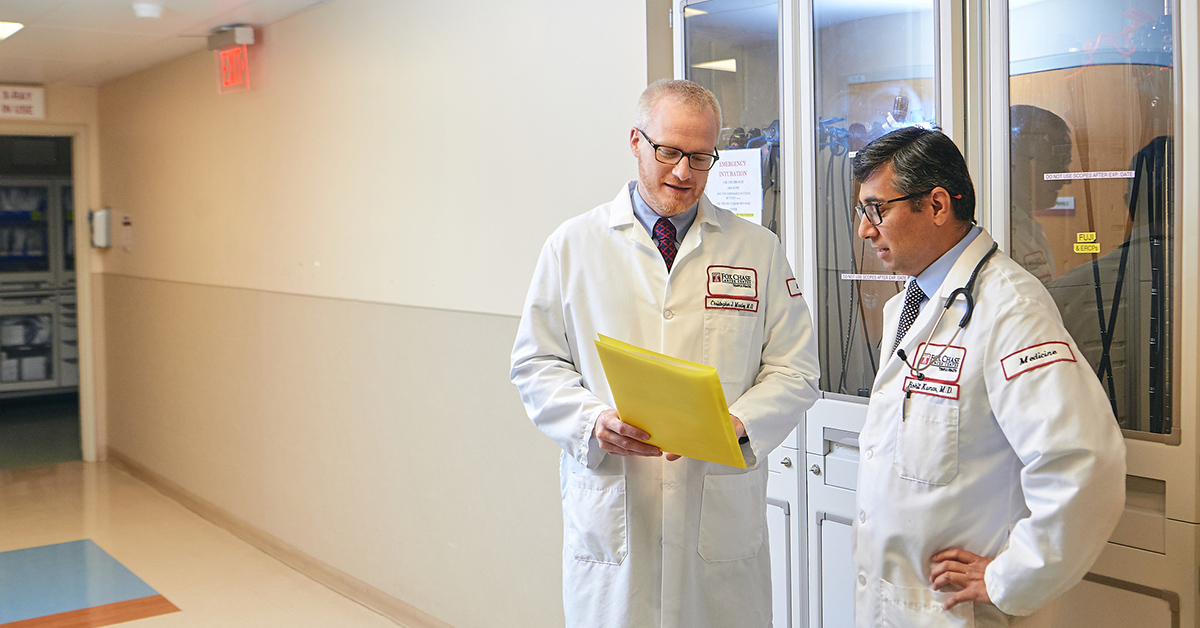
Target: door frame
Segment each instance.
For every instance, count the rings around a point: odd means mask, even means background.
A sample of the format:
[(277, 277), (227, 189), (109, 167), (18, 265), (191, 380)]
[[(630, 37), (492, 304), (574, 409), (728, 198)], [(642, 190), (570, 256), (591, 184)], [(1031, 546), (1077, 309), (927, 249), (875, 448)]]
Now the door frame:
[(1, 121), (0, 135), (71, 137), (72, 152), (72, 179), (75, 214), (75, 270), (78, 325), (80, 425), (80, 446), (84, 462), (96, 462), (104, 459), (106, 449), (102, 389), (96, 382), (103, 380), (103, 360), (97, 358), (97, 338), (103, 338), (101, 319), (95, 312), (92, 279), (93, 255), (90, 240), (89, 216), (91, 208), (97, 207), (98, 195), (94, 195), (96, 178), (93, 172), (93, 140), (88, 126), (83, 124), (44, 123), (33, 121)]

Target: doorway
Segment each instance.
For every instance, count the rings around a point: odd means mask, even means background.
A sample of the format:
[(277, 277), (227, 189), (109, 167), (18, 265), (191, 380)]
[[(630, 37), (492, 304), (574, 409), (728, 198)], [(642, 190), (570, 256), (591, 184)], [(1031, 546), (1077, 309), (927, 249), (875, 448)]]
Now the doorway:
[(75, 258), (76, 248), (72, 136), (0, 135), (0, 444), (0, 469), (82, 460), (79, 400), (80, 369)]

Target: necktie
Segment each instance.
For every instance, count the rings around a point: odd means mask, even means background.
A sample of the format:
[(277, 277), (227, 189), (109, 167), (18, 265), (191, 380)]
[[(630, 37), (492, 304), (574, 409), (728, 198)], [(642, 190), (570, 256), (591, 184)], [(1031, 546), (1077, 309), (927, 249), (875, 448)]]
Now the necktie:
[(915, 279), (910, 281), (907, 287), (903, 308), (900, 317), (899, 324), (893, 348), (893, 352), (895, 352), (901, 340), (905, 335), (919, 314), (919, 308), (926, 296), (920, 288)]
[(666, 218), (659, 218), (655, 225), (653, 230), (655, 239), (659, 250), (669, 271), (672, 267), (677, 251), (677, 247), (675, 239), (677, 232), (676, 228), (670, 220)]

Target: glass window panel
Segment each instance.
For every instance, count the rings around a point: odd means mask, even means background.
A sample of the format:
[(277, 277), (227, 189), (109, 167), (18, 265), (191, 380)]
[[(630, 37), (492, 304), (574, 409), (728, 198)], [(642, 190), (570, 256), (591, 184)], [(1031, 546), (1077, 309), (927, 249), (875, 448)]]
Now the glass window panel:
[(868, 397), (878, 367), (884, 303), (903, 288), (903, 277), (896, 279), (875, 258), (869, 245), (859, 238), (853, 208), (857, 194), (849, 163), (855, 152), (870, 141), (894, 129), (914, 125), (936, 125), (935, 40), (934, 2), (909, 0), (883, 0), (867, 3), (838, 0), (814, 0), (816, 97), (818, 135), (816, 192), (818, 296), (814, 304), (818, 320), (822, 391)]
[(33, 315), (20, 315), (0, 316), (0, 383), (10, 383), (49, 380), (53, 378), (51, 358), (52, 354), (52, 319), (50, 314), (35, 314)]
[(1100, 379), (1123, 428), (1167, 434), (1171, 430), (1171, 318), (1174, 126), (1173, 19), (1171, 4), (1158, 0), (1015, 0), (1010, 3), (1010, 255), (1043, 281), (1060, 307), (1066, 326)]
[(60, 191), (60, 205), (63, 219), (64, 268), (68, 271), (75, 271), (75, 223), (73, 189), (73, 185), (64, 185)]
[(710, 89), (722, 106), (723, 126), (718, 146), (721, 159), (710, 174), (705, 192), (713, 203), (780, 234), (782, 215), (779, 163), (780, 157), (779, 4), (777, 0), (710, 0), (690, 3), (684, 8), (686, 77)]
[(50, 269), (48, 206), (48, 188), (38, 186), (0, 186), (0, 273), (12, 273), (46, 271)]

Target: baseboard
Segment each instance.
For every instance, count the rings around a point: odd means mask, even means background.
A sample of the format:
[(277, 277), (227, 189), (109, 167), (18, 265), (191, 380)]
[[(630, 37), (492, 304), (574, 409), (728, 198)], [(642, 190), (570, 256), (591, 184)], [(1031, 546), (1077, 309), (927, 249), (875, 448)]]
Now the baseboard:
[(336, 592), (384, 616), (405, 628), (454, 628), (453, 626), (371, 585), (321, 561), (269, 534), (239, 519), (217, 506), (193, 494), (172, 481), (152, 471), (116, 450), (108, 448), (108, 463), (126, 472), (205, 519)]

